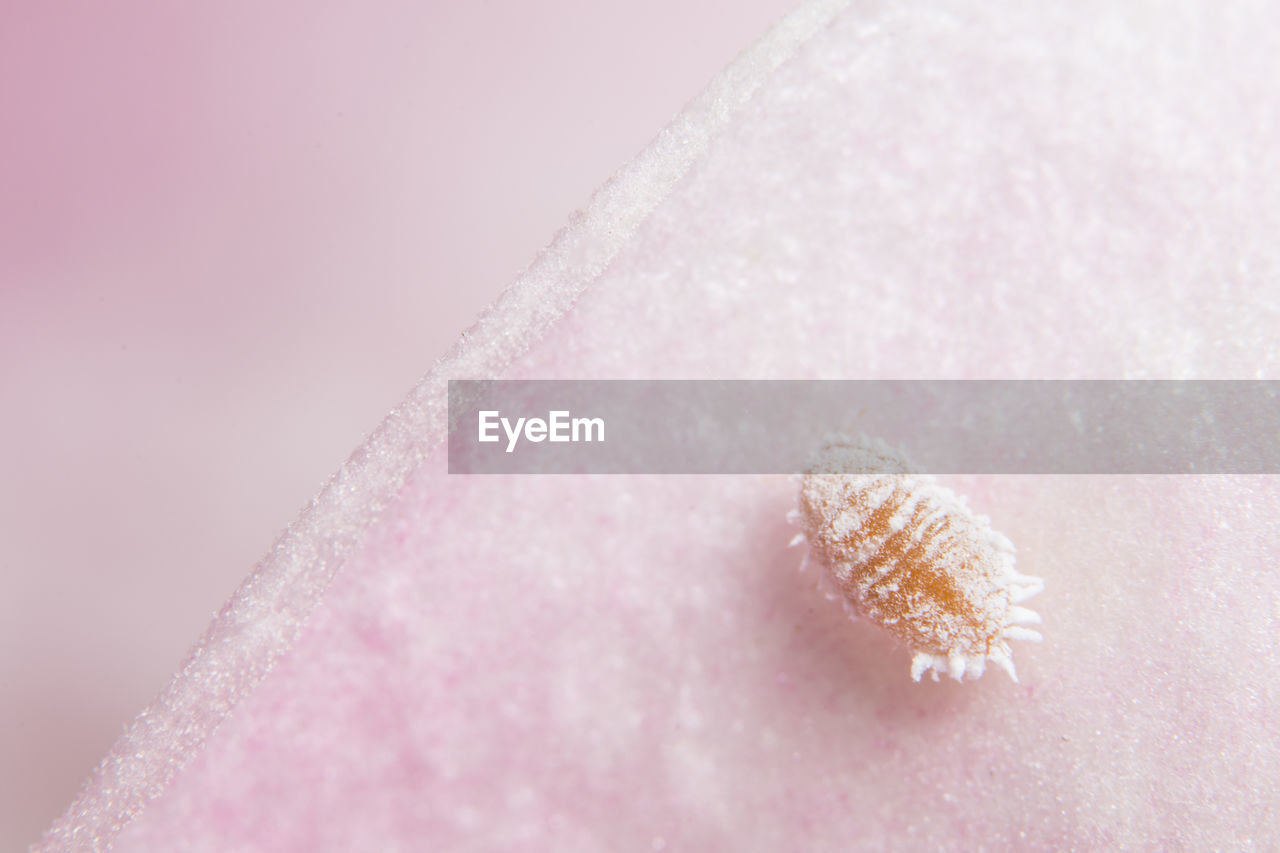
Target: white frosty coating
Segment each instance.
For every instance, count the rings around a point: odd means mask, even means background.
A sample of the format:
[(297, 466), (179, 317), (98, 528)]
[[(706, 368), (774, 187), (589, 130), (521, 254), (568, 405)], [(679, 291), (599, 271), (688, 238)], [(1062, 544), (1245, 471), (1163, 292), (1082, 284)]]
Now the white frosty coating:
[(595, 192), (589, 203), (481, 317), (357, 449), (291, 525), (219, 613), (164, 692), (133, 721), (85, 783), (80, 793), (33, 850), (102, 850), (168, 783), (244, 696), (254, 688), (291, 643), (336, 572), (405, 481), (447, 434), (447, 381), (451, 378), (495, 375), (541, 337), (609, 263), (763, 83), (807, 41), (849, 5), (849, 0), (809, 0), (731, 63), (642, 152)]
[(989, 660), (1018, 681), (1008, 640), (1040, 641), (1041, 634), (1024, 626), (1041, 622), (1035, 611), (1017, 605), (1041, 591), (1044, 581), (1015, 571), (1014, 546), (1007, 537), (991, 529), (988, 517), (973, 514), (964, 498), (917, 471), (904, 454), (880, 440), (839, 435), (828, 440), (802, 484), (799, 510), (788, 517), (801, 522), (813, 556), (825, 565), (829, 579), (824, 585), (829, 597), (838, 598), (852, 616), (865, 616), (895, 634), (912, 651), (911, 677), (918, 682), (926, 671), (936, 680), (942, 672), (958, 681), (982, 676)]

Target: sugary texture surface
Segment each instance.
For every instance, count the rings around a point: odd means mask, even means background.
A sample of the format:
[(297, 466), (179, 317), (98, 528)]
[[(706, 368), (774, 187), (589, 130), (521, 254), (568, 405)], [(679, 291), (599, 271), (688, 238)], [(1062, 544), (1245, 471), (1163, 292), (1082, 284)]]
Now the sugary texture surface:
[(989, 660), (1003, 668), (1016, 680), (1008, 639), (1039, 639), (1039, 635), (1024, 626), (1040, 621), (1037, 614), (1017, 604), (1041, 591), (1043, 580), (1022, 575), (1015, 570), (1015, 550), (1008, 538), (992, 530), (989, 518), (975, 515), (961, 496), (915, 470), (903, 454), (866, 436), (831, 437), (801, 484), (797, 516), (811, 552), (834, 584), (832, 595), (846, 605), (851, 615), (867, 617), (897, 637), (913, 653), (911, 676), (918, 681), (925, 670), (948, 673), (957, 680), (981, 677)]
[(452, 378), (497, 376), (562, 316), (582, 290), (606, 268), (662, 199), (669, 195), (696, 159), (770, 77), (774, 69), (838, 12), (844, 3), (819, 0), (797, 10), (723, 72), (641, 153), (598, 190), (589, 204), (409, 394), (336, 473), (224, 607), (162, 695), (130, 725), (86, 783), (78, 797), (48, 831), (39, 846), (50, 849), (99, 849), (111, 842), (124, 824), (165, 787), (242, 697), (252, 690), (294, 639), (339, 566), (431, 448), (440, 446), (446, 433), (447, 381)]
[(932, 0), (924, 3), (855, 3), (824, 25), (825, 6), (808, 6), (773, 55), (735, 68), (590, 207), (356, 457), (220, 619), (165, 701), (135, 726), (53, 839), (104, 837), (130, 811), (118, 850), (531, 849), (1263, 849), (1279, 838), (1280, 684), (1270, 675), (1280, 614), (1280, 487), (1273, 477), (970, 477), (953, 484), (1019, 544), (1019, 565), (1049, 582), (1039, 602), (1054, 641), (1019, 652), (1021, 682), (910, 684), (883, 631), (849, 621), (801, 580), (784, 515), (795, 499), (791, 481), (749, 477), (448, 477), (440, 447), (446, 377), (1280, 377), (1280, 89), (1280, 11), (1266, 3), (1008, 3)]

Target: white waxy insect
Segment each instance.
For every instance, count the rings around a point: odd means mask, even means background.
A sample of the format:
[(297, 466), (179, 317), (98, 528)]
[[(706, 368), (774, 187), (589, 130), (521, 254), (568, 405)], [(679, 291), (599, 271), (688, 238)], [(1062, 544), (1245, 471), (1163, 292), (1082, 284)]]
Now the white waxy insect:
[(901, 453), (879, 440), (841, 435), (830, 439), (803, 480), (798, 509), (790, 517), (804, 527), (793, 543), (808, 540), (811, 557), (824, 564), (830, 579), (823, 582), (829, 597), (840, 599), (851, 616), (868, 618), (894, 634), (912, 651), (911, 675), (917, 682), (927, 670), (936, 682), (940, 672), (958, 680), (981, 677), (989, 660), (1017, 680), (1008, 640), (1040, 641), (1040, 634), (1024, 626), (1041, 622), (1037, 613), (1018, 605), (1044, 589), (1042, 579), (1019, 574), (1014, 568), (1014, 547), (1008, 538), (992, 529), (988, 517), (973, 514), (963, 497), (916, 470)]

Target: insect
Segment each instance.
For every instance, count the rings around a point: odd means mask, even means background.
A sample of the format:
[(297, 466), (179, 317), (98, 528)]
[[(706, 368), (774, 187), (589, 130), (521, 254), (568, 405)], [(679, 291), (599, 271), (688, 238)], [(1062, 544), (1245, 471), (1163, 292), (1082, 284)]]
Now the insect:
[(1015, 571), (1015, 548), (1008, 538), (992, 529), (988, 517), (973, 514), (964, 498), (918, 471), (904, 456), (881, 440), (837, 435), (828, 440), (802, 481), (798, 508), (789, 517), (804, 529), (792, 542), (809, 541), (809, 557), (825, 564), (827, 577), (819, 583), (830, 598), (839, 598), (851, 616), (868, 618), (896, 636), (913, 654), (910, 673), (916, 682), (928, 671), (936, 682), (940, 672), (958, 680), (981, 677), (989, 661), (1017, 681), (1009, 640), (1040, 641), (1041, 634), (1024, 626), (1041, 622), (1039, 615), (1019, 604), (1043, 590), (1044, 581)]

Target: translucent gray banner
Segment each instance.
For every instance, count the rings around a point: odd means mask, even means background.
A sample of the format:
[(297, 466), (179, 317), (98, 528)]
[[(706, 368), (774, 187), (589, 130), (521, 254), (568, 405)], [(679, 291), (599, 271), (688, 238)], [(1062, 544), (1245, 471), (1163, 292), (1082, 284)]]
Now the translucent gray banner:
[(928, 473), (1109, 474), (1280, 474), (1280, 381), (888, 381), (453, 380), (449, 384), (449, 472), (457, 474), (653, 473), (786, 474), (803, 472), (826, 437), (834, 433), (865, 434), (902, 447), (915, 466)]

